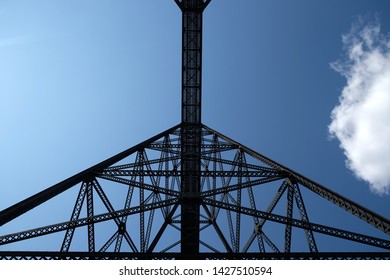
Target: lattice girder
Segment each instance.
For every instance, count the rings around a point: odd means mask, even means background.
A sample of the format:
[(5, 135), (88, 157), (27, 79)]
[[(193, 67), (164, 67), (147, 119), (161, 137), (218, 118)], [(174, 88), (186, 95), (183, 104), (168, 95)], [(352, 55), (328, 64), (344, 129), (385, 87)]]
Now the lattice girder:
[[(181, 150), (181, 126), (178, 125), (136, 146), (74, 176), (42, 192), (42, 198), (36, 195), (24, 201), (25, 212), (39, 201), (43, 202), (61, 193), (65, 189), (78, 188), (74, 206), (68, 221), (24, 231), (0, 236), (0, 246), (17, 242), (59, 232), (65, 233), (58, 245), (58, 251), (71, 252), (77, 250), (77, 245), (72, 246), (73, 235), (83, 228), (87, 228), (85, 240), (88, 244), (86, 251), (98, 253), (117, 253), (142, 254), (146, 257), (156, 254), (180, 253), (182, 219), (181, 208), (181, 201), (188, 198), (182, 196), (182, 162), (179, 154)], [(324, 196), (318, 193), (335, 193), (270, 160), (242, 145), (203, 125), (201, 133), (201, 168), (198, 174), (201, 178), (199, 197), (192, 202), (199, 206), (200, 253), (226, 254), (230, 256), (247, 253), (270, 254), (278, 253), (286, 256), (306, 251), (313, 254), (321, 250), (321, 244), (317, 239), (318, 234), (344, 239), (376, 248), (390, 251), (390, 243), (389, 239), (354, 232), (314, 222), (308, 219), (310, 212), (305, 206), (303, 189), (320, 190), (313, 193), (321, 200)], [(388, 234), (384, 225), (388, 225), (389, 221), (351, 201), (342, 202), (338, 194), (335, 198), (324, 197), (346, 211), (355, 208), (354, 215), (373, 226), (371, 220), (364, 217), (375, 217), (376, 222), (374, 226)], [(0, 217), (17, 216), (20, 212), (20, 206), (16, 205), (0, 212)], [(295, 237), (300, 235), (306, 238), (306, 246), (294, 246)], [(125, 196), (110, 196), (110, 189), (124, 189)], [(102, 238), (97, 225), (102, 223), (109, 234)], [(78, 182), (70, 186), (72, 180)], [(347, 209), (346, 204), (353, 205)], [(6, 252), (0, 254), (6, 256)]]

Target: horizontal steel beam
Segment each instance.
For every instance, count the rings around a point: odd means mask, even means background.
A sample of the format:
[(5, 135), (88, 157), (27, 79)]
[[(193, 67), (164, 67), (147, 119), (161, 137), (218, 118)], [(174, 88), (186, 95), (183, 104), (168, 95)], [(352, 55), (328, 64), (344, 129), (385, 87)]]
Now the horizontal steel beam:
[(162, 208), (167, 206), (176, 204), (179, 200), (175, 198), (176, 199), (171, 199), (143, 205), (125, 209), (103, 214), (96, 215), (91, 217), (84, 218), (56, 224), (29, 230), (8, 235), (0, 236), (0, 245), (2, 245), (32, 238), (49, 234), (66, 230), (70, 228), (75, 228), (106, 221), (109, 220), (124, 216), (134, 215), (135, 214), (148, 211), (155, 209)]
[[(269, 172), (261, 171), (212, 171), (200, 171), (196, 173), (195, 172), (187, 171), (187, 175), (198, 175), (204, 177), (241, 177), (245, 178), (254, 177), (281, 177), (282, 172), (274, 171)], [(179, 170), (118, 170), (105, 170), (100, 173), (96, 175), (99, 176), (157, 176), (165, 176), (170, 177), (181, 176), (182, 172)]]
[(136, 187), (140, 189), (147, 190), (152, 192), (166, 194), (175, 197), (180, 197), (181, 195), (182, 194), (178, 191), (151, 185), (146, 183), (141, 183), (133, 180), (129, 180), (124, 178), (106, 175), (101, 174), (103, 175), (98, 174), (96, 177), (107, 180), (123, 184), (128, 186), (132, 186)]
[[(240, 166), (244, 169), (250, 169), (268, 172), (279, 173), (284, 173), (277, 169), (271, 168), (263, 166), (246, 163), (240, 163)], [(230, 160), (215, 157), (205, 156), (204, 155), (200, 158), (205, 161), (212, 162), (222, 163), (233, 166), (237, 166), (237, 162)], [(215, 151), (211, 151), (214, 152), (221, 152), (217, 150)]]
[[(216, 149), (217, 151), (222, 150), (228, 150), (237, 149), (238, 147), (237, 145), (231, 144), (221, 144), (217, 145), (209, 144), (202, 144), (199, 146), (203, 149)], [(182, 145), (180, 144), (172, 144), (156, 143), (152, 143), (147, 147), (161, 150), (160, 149), (170, 148), (171, 149), (178, 149), (182, 147)]]
[(201, 192), (200, 196), (203, 197), (208, 197), (213, 196), (218, 194), (231, 192), (237, 190), (243, 189), (271, 182), (283, 179), (285, 178), (279, 176), (275, 176), (273, 177), (268, 177), (256, 180), (244, 182), (239, 184), (236, 184), (215, 189), (207, 191)]
[(386, 240), (374, 237), (356, 233), (323, 225), (314, 223), (310, 223), (295, 219), (289, 218), (283, 216), (270, 213), (263, 211), (248, 208), (205, 198), (203, 200), (205, 204), (212, 206), (218, 207), (230, 211), (232, 211), (251, 216), (272, 221), (279, 223), (310, 230), (320, 233), (356, 242), (390, 250), (390, 240)]
[[(126, 169), (131, 168), (139, 167), (144, 165), (146, 163), (142, 162), (136, 162), (132, 163), (126, 164), (112, 166), (105, 168), (104, 171), (110, 171)], [(153, 164), (169, 162), (177, 161), (181, 159), (181, 157), (179, 156), (173, 156), (169, 157), (166, 157), (152, 160), (148, 160), (147, 163), (151, 165)], [(170, 152), (165, 152), (168, 153)]]
[(97, 252), (93, 253), (85, 252), (51, 252), (29, 251), (20, 251), (16, 252), (10, 251), (0, 251), (0, 260), (132, 260), (159, 259), (163, 260), (186, 259), (193, 260), (197, 259), (228, 260), (232, 259), (235, 260), (390, 260), (390, 253), (384, 252), (352, 252), (348, 253), (342, 252), (302, 253), (217, 253), (202, 253), (187, 255), (179, 253), (138, 253), (116, 252)]

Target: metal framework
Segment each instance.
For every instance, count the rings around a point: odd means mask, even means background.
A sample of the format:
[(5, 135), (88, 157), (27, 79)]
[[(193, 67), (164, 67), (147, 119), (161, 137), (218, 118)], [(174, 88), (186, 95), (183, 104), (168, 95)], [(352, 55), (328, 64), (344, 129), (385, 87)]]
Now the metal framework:
[[(75, 191), (75, 203), (67, 221), (0, 235), (0, 259), (390, 259), (390, 221), (356, 203), (202, 124), (201, 119), (202, 21), (203, 11), (211, 0), (175, 0), (182, 12), (182, 119), (181, 123), (151, 138), (0, 212), (0, 229), (34, 208), (67, 192)], [(370, 233), (362, 233), (312, 221), (309, 217), (310, 208), (305, 203), (306, 196), (329, 201), (328, 205), (357, 217), (356, 221), (366, 223)], [(14, 251), (9, 245), (55, 234), (58, 241), (57, 250)], [(348, 250), (324, 248), (321, 242), (330, 238), (366, 245), (369, 250), (352, 252)], [(80, 251), (79, 242), (86, 244)], [(376, 229), (374, 236), (371, 229)]]
[(200, 158), (201, 150), (201, 72), (202, 50), (202, 14), (206, 4), (202, 1), (176, 1), (182, 11), (182, 67), (183, 71), (182, 78), (182, 115), (181, 138), (181, 189), (182, 197), (180, 205), (181, 209), (181, 228), (187, 230), (181, 230), (181, 251), (185, 254), (195, 254), (199, 252), (199, 225), (200, 207), (199, 202), (201, 162)]

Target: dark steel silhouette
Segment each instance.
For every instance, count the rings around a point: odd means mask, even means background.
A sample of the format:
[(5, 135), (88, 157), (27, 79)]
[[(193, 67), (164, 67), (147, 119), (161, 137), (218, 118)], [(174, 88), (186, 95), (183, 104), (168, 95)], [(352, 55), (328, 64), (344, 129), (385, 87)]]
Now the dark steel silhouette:
[[(389, 220), (342, 196), (202, 124), (201, 119), (202, 33), (202, 13), (211, 0), (175, 0), (182, 12), (182, 118), (181, 123), (133, 147), (63, 181), (0, 212), (0, 227), (25, 213), (70, 189), (78, 188), (75, 205), (68, 221), (0, 236), (0, 250), (4, 245), (63, 231), (62, 244), (58, 244), (58, 251), (0, 251), (0, 258), (7, 259), (164, 259), (375, 259), (390, 259), (390, 224)], [(375, 228), (383, 238), (311, 222), (304, 201), (304, 191), (325, 199)], [(374, 247), (374, 252), (350, 252), (341, 250), (336, 252), (319, 251), (318, 235), (333, 237)], [(86, 228), (86, 250), (71, 250), (78, 228)], [(124, 189), (126, 193), (120, 207), (107, 192), (111, 189)], [(305, 240), (305, 246), (294, 246), (296, 232), (301, 232)], [(109, 229), (109, 235), (101, 236), (103, 222), (105, 231)]]

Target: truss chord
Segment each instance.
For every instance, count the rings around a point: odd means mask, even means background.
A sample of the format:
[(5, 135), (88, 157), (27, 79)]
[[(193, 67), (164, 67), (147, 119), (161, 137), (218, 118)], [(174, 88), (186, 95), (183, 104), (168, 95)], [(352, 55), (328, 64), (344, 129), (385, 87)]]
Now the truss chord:
[(146, 146), (167, 134), (175, 130), (181, 126), (179, 124), (141, 143), (118, 154), (73, 176), (67, 179), (20, 202), (0, 212), (0, 227), (15, 218), (41, 204), (65, 191), (76, 185), (84, 180), (88, 179), (90, 175), (118, 162), (123, 159), (135, 152), (140, 148)]
[[(249, 169), (254, 169), (251, 171), (262, 171), (266, 174), (273, 175), (286, 176), (285, 172), (281, 172), (280, 170), (263, 166), (251, 164), (245, 162), (244, 164), (243, 162), (243, 168), (246, 168), (250, 173)], [(207, 160), (211, 162), (216, 162), (225, 164), (230, 165), (234, 165), (234, 162), (231, 160), (219, 158), (208, 156), (202, 156), (203, 161), (204, 160)]]
[[(127, 164), (117, 165), (105, 168), (102, 172), (104, 174), (111, 174), (108, 172), (112, 171), (114, 171), (125, 170), (130, 168), (134, 168), (140, 165), (141, 163), (134, 162), (136, 163), (131, 163)], [(163, 163), (172, 162), (175, 160), (180, 159), (180, 156), (173, 156), (171, 157), (166, 157), (162, 159), (158, 159), (150, 160), (147, 162), (151, 165), (158, 163)]]
[[(282, 174), (279, 172), (251, 171), (218, 171), (202, 170), (198, 172), (187, 172), (188, 175), (196, 176), (200, 176), (203, 178), (212, 177), (223, 177), (221, 176), (230, 177), (248, 177), (246, 178), (255, 177), (275, 177), (284, 178), (286, 174)], [(164, 176), (168, 177), (181, 176), (182, 172), (178, 170), (155, 170), (149, 169), (151, 170), (105, 170), (96, 174), (100, 177), (105, 176), (117, 177), (132, 176), (150, 176), (151, 178), (155, 177), (159, 178)], [(152, 184), (158, 186), (159, 184), (156, 178)]]
[(309, 179), (274, 161), (256, 152), (251, 149), (204, 125), (202, 127), (211, 133), (215, 133), (221, 138), (230, 143), (238, 145), (247, 153), (253, 157), (274, 168), (286, 173), (289, 177), (293, 177), (298, 182), (312, 191), (343, 209), (351, 213), (382, 231), (386, 233), (390, 233), (390, 221), (387, 219), (342, 196)]
[(236, 207), (235, 205), (226, 203), (219, 201), (215, 201), (204, 198), (204, 202), (209, 205), (214, 205), (223, 209), (231, 211), (239, 211), (244, 214), (252, 216), (257, 216), (261, 218), (284, 224), (291, 224), (296, 227), (304, 229), (311, 229), (317, 232), (345, 239), (381, 248), (390, 249), (390, 241), (361, 234), (356, 233), (335, 228), (313, 223), (309, 223), (294, 219), (287, 219), (286, 217), (257, 210), (253, 210), (249, 208), (243, 207)]
[(248, 188), (259, 185), (283, 179), (282, 177), (268, 177), (270, 178), (265, 178), (246, 182), (244, 183), (231, 185), (229, 186), (225, 186), (221, 188), (217, 188), (211, 191), (205, 191), (201, 193), (201, 197), (206, 198), (212, 196), (214, 196), (220, 194), (227, 194), (233, 191), (236, 191), (242, 189)]
[(141, 183), (134, 180), (130, 180), (122, 178), (112, 176), (98, 175), (96, 176), (99, 178), (104, 179), (116, 182), (127, 185), (129, 185), (145, 190), (160, 193), (167, 194), (173, 197), (180, 197), (181, 193), (177, 191), (162, 188), (158, 186), (155, 186), (144, 183)]
[(178, 202), (178, 198), (165, 201), (153, 204), (138, 206), (127, 209), (116, 211), (115, 212), (102, 214), (87, 218), (80, 219), (73, 221), (61, 223), (39, 228), (7, 235), (0, 236), (0, 245), (11, 243), (18, 241), (40, 236), (45, 235), (56, 232), (63, 231), (69, 228), (79, 227), (88, 225), (90, 223), (97, 223), (109, 220), (115, 217), (119, 217), (127, 215), (133, 215), (142, 212), (149, 211), (152, 209), (159, 208), (165, 206), (169, 204), (174, 204)]
[(390, 254), (385, 252), (361, 252), (357, 253), (351, 252), (328, 252), (310, 253), (302, 252), (286, 254), (284, 253), (212, 253), (200, 253), (196, 255), (184, 255), (180, 253), (171, 252), (161, 253), (152, 253), (148, 254), (123, 252), (117, 253), (105, 252), (107, 253), (69, 252), (33, 252), (19, 251), (15, 252), (11, 251), (3, 251), (0, 255), (1, 260), (80, 260), (125, 260), (164, 259), (168, 260), (183, 259), (225, 260), (229, 259), (246, 260), (390, 260)]

